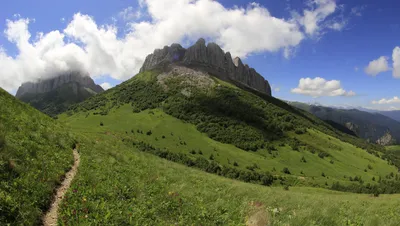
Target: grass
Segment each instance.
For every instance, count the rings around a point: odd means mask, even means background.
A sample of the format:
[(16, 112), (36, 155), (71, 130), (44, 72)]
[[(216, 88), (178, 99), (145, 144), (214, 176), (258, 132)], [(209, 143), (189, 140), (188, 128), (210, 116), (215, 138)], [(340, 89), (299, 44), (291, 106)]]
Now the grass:
[[(194, 125), (184, 122), (166, 114), (160, 109), (145, 110), (139, 113), (133, 113), (130, 105), (124, 105), (116, 109), (112, 109), (106, 116), (83, 113), (79, 113), (69, 117), (65, 115), (60, 117), (67, 125), (80, 132), (89, 134), (94, 133), (112, 134), (116, 136), (125, 136), (136, 141), (142, 141), (160, 149), (167, 149), (173, 152), (185, 154), (192, 157), (201, 156), (208, 158), (213, 155), (215, 161), (222, 165), (233, 167), (235, 162), (238, 164), (237, 168), (246, 170), (246, 168), (255, 164), (260, 168), (256, 171), (268, 171), (276, 175), (291, 177), (295, 185), (328, 187), (338, 181), (345, 184), (350, 184), (349, 177), (361, 176), (366, 183), (373, 183), (372, 178), (384, 177), (392, 172), (397, 173), (396, 167), (388, 165), (386, 161), (376, 157), (359, 148), (317, 131), (311, 129), (304, 135), (289, 134), (306, 144), (317, 147), (327, 152), (330, 156), (323, 159), (307, 150), (294, 151), (289, 145), (280, 146), (278, 141), (273, 144), (277, 150), (269, 154), (268, 150), (260, 150), (256, 152), (242, 150), (232, 145), (214, 141), (205, 134), (198, 131)], [(285, 175), (281, 170), (287, 166), (292, 175)], [(306, 162), (301, 162), (302, 157), (306, 158)], [(146, 135), (147, 131), (151, 131), (151, 135)]]
[(40, 218), (44, 211), (48, 208), (52, 198), (53, 191), (62, 179), (62, 177), (73, 163), (73, 158), (71, 149), (73, 144), (73, 140), (68, 132), (52, 119), (29, 106), (18, 101), (0, 88), (0, 182), (0, 225), (36, 225), (40, 224)]
[(61, 225), (243, 225), (255, 212), (265, 216), (272, 225), (397, 225), (400, 219), (399, 201), (400, 195), (385, 195), (375, 198), (370, 195), (360, 195), (338, 192), (315, 188), (291, 187), (286, 191), (281, 187), (268, 187), (240, 182), (209, 174), (158, 158), (150, 154), (140, 152), (120, 141), (127, 136), (121, 134), (81, 131), (80, 140), (81, 165), (77, 176), (62, 205), (60, 217)]

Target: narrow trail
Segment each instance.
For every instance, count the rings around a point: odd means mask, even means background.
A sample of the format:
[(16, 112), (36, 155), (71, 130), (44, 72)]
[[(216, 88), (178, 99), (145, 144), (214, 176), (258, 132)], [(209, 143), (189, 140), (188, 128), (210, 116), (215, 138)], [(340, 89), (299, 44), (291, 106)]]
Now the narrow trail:
[(63, 199), (65, 194), (70, 186), (72, 181), (76, 174), (79, 166), (80, 160), (80, 156), (76, 148), (73, 152), (74, 160), (74, 164), (70, 171), (66, 174), (65, 178), (61, 185), (57, 190), (56, 194), (50, 208), (43, 218), (43, 225), (46, 226), (53, 226), (57, 225), (58, 217), (58, 213), (59, 205)]

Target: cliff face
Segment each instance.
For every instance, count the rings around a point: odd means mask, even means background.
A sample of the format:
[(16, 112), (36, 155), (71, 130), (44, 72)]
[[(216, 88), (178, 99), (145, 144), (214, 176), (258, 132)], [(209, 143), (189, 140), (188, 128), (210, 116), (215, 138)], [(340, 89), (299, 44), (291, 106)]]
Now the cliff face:
[(234, 80), (266, 94), (271, 95), (271, 89), (269, 84), (255, 69), (251, 68), (247, 65), (244, 65), (238, 56), (233, 60), (229, 52), (225, 53), (217, 44), (209, 42), (207, 46), (204, 39), (199, 39), (195, 44), (187, 49), (178, 44), (173, 44), (170, 46), (166, 46), (162, 49), (155, 50), (153, 54), (148, 55), (140, 71), (141, 72), (174, 63), (188, 67), (203, 70), (223, 80), (228, 81)]
[(49, 92), (55, 90), (60, 87), (66, 84), (73, 83), (78, 84), (84, 88), (88, 88), (92, 90), (97, 93), (104, 91), (101, 86), (95, 84), (94, 82), (88, 74), (84, 74), (79, 72), (69, 72), (53, 78), (44, 80), (41, 80), (37, 82), (28, 82), (21, 85), (16, 93), (16, 97), (19, 98), (26, 94), (40, 94)]
[(53, 78), (34, 82), (24, 83), (18, 90), (16, 97), (22, 101), (28, 103), (39, 110), (51, 116), (55, 116), (67, 110), (70, 106), (83, 101), (96, 94), (104, 91), (102, 87), (95, 84), (88, 74), (84, 74), (79, 72), (68, 72), (70, 73), (65, 73)]

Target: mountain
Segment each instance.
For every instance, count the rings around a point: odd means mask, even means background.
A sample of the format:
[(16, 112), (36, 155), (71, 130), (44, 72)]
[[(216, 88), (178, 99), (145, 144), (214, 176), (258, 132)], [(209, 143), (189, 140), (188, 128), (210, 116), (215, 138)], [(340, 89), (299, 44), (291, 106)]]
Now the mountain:
[(87, 74), (75, 71), (62, 74), (53, 78), (42, 80), (35, 82), (30, 82), (22, 84), (19, 88), (16, 94), (17, 98), (31, 105), (41, 111), (51, 116), (54, 116), (67, 110), (70, 105), (81, 102), (91, 96), (104, 91), (102, 87), (95, 84), (91, 77)]
[(54, 120), (28, 105), (19, 101), (15, 98), (0, 88), (0, 192), (0, 225), (40, 225), (42, 213), (46, 210), (51, 203), (54, 189), (59, 185), (62, 180), (63, 176), (73, 162), (72, 149), (74, 140), (65, 129), (65, 127), (61, 125)]
[[(148, 153), (212, 173), (239, 180), (267, 185), (277, 183), (264, 172), (270, 172), (283, 178), (282, 183), (290, 185), (294, 183), (312, 186), (325, 186), (325, 175), (329, 174), (330, 181), (349, 183), (348, 177), (361, 176), (372, 183), (372, 178), (377, 177), (380, 173), (366, 169), (368, 164), (365, 160), (379, 164), (371, 167), (388, 170), (392, 167), (380, 158), (385, 151), (382, 146), (371, 144), (357, 137), (350, 131), (342, 126), (332, 123), (328, 124), (308, 112), (301, 110), (271, 96), (267, 91), (262, 91), (242, 82), (248, 79), (249, 73), (237, 75), (240, 80), (228, 79), (220, 73), (213, 74), (214, 63), (207, 57), (204, 64), (200, 67), (185, 63), (185, 59), (193, 59), (188, 52), (199, 52), (196, 56), (205, 51), (189, 51), (194, 47), (189, 47), (184, 55), (178, 44), (174, 44), (148, 56), (140, 73), (124, 83), (71, 107), (69, 111), (61, 115), (60, 119), (74, 130), (89, 134), (109, 134), (123, 141), (130, 148)], [(201, 39), (195, 45), (204, 47), (205, 43)], [(94, 140), (106, 139), (95, 135)], [(254, 173), (254, 178), (250, 179), (248, 173)], [(299, 182), (296, 177), (305, 177)], [(170, 56), (177, 56), (173, 62)], [(210, 51), (205, 52), (211, 56)]]
[(396, 110), (392, 111), (379, 111), (379, 114), (384, 115), (395, 120), (400, 122), (400, 112), (399, 110)]
[(362, 111), (355, 109), (339, 109), (328, 107), (312, 105), (296, 102), (290, 102), (290, 104), (299, 108), (307, 111), (315, 115), (323, 120), (329, 120), (346, 127), (360, 137), (367, 140), (384, 145), (390, 145), (400, 141), (400, 122), (397, 121), (378, 113), (374, 113)]
[(171, 65), (171, 63), (203, 71), (211, 74), (222, 80), (230, 82), (233, 81), (267, 94), (271, 96), (271, 88), (268, 82), (254, 69), (242, 63), (241, 59), (237, 57), (232, 60), (232, 55), (228, 52), (225, 53), (217, 44), (211, 42), (206, 46), (205, 40), (201, 38), (192, 46), (187, 49), (183, 48), (180, 44), (173, 44), (170, 46), (166, 46), (162, 49), (155, 50), (154, 53), (147, 56), (143, 65), (140, 71), (141, 72), (157, 68), (161, 68), (166, 65)]
[(196, 67), (178, 62), (170, 62), (148, 70), (144, 70), (126, 82), (72, 106), (54, 120), (4, 92), (0, 94), (0, 210), (0, 225), (40, 225), (40, 217), (48, 207), (55, 187), (72, 164), (71, 148), (77, 148), (82, 158), (77, 172), (59, 207), (57, 223), (64, 225), (261, 225), (307, 225), (311, 222), (320, 225), (343, 225), (343, 222), (364, 225), (376, 222), (380, 225), (396, 225), (400, 215), (393, 213), (399, 203), (396, 195), (385, 195), (375, 198), (370, 195), (400, 193), (397, 151), (387, 153), (384, 147), (366, 141), (338, 130), (341, 126), (333, 122), (329, 124), (308, 112), (294, 107), (247, 83), (232, 79), (222, 79), (220, 74), (214, 75), (207, 65)]

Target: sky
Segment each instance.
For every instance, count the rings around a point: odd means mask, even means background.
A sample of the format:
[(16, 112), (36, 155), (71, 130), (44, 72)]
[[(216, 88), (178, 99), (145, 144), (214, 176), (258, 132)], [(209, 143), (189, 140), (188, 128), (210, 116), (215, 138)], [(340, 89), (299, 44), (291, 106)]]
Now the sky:
[(117, 0), (110, 1), (86, 0), (53, 1), (47, 0), (30, 1), (22, 0), (6, 1), (0, 2), (0, 87), (14, 94), (21, 83), (54, 76), (65, 71), (78, 69), (87, 71), (97, 83), (108, 89), (134, 76), (139, 70), (146, 56), (158, 48), (175, 43), (181, 43), (184, 47), (188, 47), (201, 37), (218, 44), (226, 51), (230, 51), (233, 57), (238, 56), (246, 63), (255, 68), (272, 86), (273, 96), (285, 100), (306, 102), (341, 107), (360, 107), (383, 110), (400, 110), (399, 86), (400, 81), (400, 2), (392, 0), (341, 0), (239, 0), (235, 1), (227, 0), (216, 1), (208, 0)]

